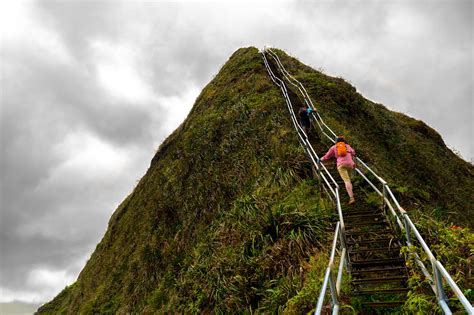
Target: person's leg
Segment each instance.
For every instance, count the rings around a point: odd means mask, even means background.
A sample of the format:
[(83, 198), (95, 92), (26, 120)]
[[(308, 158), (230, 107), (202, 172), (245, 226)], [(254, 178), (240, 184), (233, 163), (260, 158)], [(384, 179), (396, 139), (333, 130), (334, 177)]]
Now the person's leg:
[(307, 132), (305, 124), (303, 120), (300, 120), (300, 125), (303, 130), (306, 135), (307, 133)]
[(307, 119), (303, 120), (302, 119), (301, 124), (303, 128), (303, 130), (308, 137), (309, 135), (309, 120), (305, 120)]
[(338, 167), (338, 171), (345, 184), (345, 187), (350, 199), (349, 204), (351, 204), (355, 202), (355, 200), (353, 194), (353, 187), (350, 178), (349, 170), (346, 166), (342, 165)]
[(354, 200), (353, 191), (353, 187), (351, 182), (349, 181), (347, 182), (345, 182), (345, 186), (347, 191), (350, 198), (350, 200)]

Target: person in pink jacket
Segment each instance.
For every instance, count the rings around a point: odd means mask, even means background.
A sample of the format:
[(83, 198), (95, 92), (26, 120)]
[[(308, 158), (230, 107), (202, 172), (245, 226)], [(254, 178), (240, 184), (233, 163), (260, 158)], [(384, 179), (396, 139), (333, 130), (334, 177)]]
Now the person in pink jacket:
[(352, 171), (355, 167), (355, 163), (353, 159), (355, 155), (355, 150), (348, 144), (346, 142), (343, 136), (338, 136), (336, 142), (321, 159), (321, 161), (324, 161), (334, 157), (336, 158), (338, 171), (345, 184), (345, 187), (350, 198), (348, 204), (350, 205), (354, 203), (355, 201), (353, 193), (353, 187), (351, 181), (351, 175)]

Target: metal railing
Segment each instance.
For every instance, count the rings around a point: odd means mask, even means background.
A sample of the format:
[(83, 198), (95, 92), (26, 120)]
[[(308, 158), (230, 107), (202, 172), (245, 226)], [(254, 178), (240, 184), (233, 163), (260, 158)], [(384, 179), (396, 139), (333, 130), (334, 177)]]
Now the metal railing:
[[(407, 213), (401, 206), (385, 180), (374, 172), (364, 161), (356, 157), (357, 164), (356, 171), (374, 190), (381, 197), (384, 211), (389, 217), (393, 228), (403, 235), (410, 250), (409, 252), (429, 282), (440, 306), (445, 314), (452, 314), (448, 304), (448, 299), (444, 290), (443, 280), (455, 295), (468, 314), (474, 314), (474, 309), (442, 264), (436, 259)], [(267, 69), (272, 79), (284, 92), (288, 108), (292, 115), (292, 120), (299, 133), (304, 133), (297, 121), (294, 113), (291, 109), (291, 103), (284, 82), (273, 74), (266, 58), (265, 53), (269, 54), (275, 61), (279, 71), (288, 82), (295, 87), (299, 95), (309, 107), (313, 109), (312, 118), (322, 132), (330, 141), (335, 142), (336, 135), (317, 112), (304, 86), (285, 69), (277, 54), (270, 49), (265, 48), (262, 52)], [(337, 208), (341, 225), (340, 230), (342, 250), (345, 254), (348, 263), (349, 261), (345, 244), (345, 232), (337, 185), (315, 153), (311, 150), (317, 158), (314, 164), (323, 168), (335, 185), (337, 189), (334, 193), (337, 203)], [(325, 276), (318, 301), (319, 311), (321, 309), (328, 283), (330, 283), (333, 308), (333, 313), (337, 315), (338, 307), (337, 297), (340, 291), (334, 291), (330, 276)], [(426, 254), (431, 265), (431, 272), (425, 265), (415, 250), (414, 240), (416, 240)], [(332, 252), (334, 251), (337, 238), (338, 230), (336, 229)], [(328, 268), (332, 269), (333, 255), (332, 253)], [(313, 149), (306, 136), (305, 145)], [(369, 178), (371, 174), (376, 179), (375, 183)], [(324, 179), (324, 183), (329, 186), (328, 180)], [(341, 267), (338, 279), (342, 274)], [(315, 314), (318, 314), (318, 306)], [(334, 292), (336, 295), (334, 300)]]
[(282, 80), (276, 76), (274, 74), (269, 65), (265, 55), (263, 53), (262, 55), (269, 74), (272, 79), (281, 89), (285, 99), (288, 111), (289, 111), (293, 125), (297, 132), (299, 140), (306, 152), (322, 181), (331, 199), (335, 202), (337, 211), (341, 222), (341, 228), (344, 232), (344, 224), (339, 195), (339, 186), (324, 164), (322, 164), (320, 159), (309, 141), (308, 137), (298, 122), (290, 101), (286, 86)]
[[(322, 308), (323, 306), (328, 284), (329, 283), (331, 295), (332, 306), (333, 314), (337, 314), (339, 310), (339, 300), (340, 288), (342, 280), (343, 268), (346, 264), (346, 259), (345, 261), (347, 250), (344, 245), (344, 241), (342, 232), (340, 228), (340, 222), (337, 222), (329, 262), (328, 266), (326, 269), (324, 278), (321, 290), (319, 295), (317, 304), (315, 314), (321, 314)], [(337, 277), (336, 281), (334, 281), (334, 273), (333, 271), (338, 239), (339, 239), (341, 245), (342, 251), (341, 251)]]
[[(285, 100), (293, 125), (297, 132), (299, 141), (304, 148), (306, 153), (316, 170), (319, 178), (325, 191), (334, 203), (339, 219), (337, 225), (331, 253), (331, 258), (326, 273), (325, 280), (323, 284), (324, 288), (320, 305), (321, 309), (328, 282), (330, 286), (333, 308), (337, 314), (339, 306), (339, 299), (338, 299), (344, 266), (348, 268), (349, 256), (346, 248), (345, 233), (345, 228), (340, 199), (339, 190), (339, 186), (324, 164), (322, 164), (320, 159), (309, 141), (308, 137), (298, 122), (291, 103), (285, 83), (273, 73), (264, 52), (262, 52), (263, 59), (268, 72), (273, 82), (279, 86), (284, 96)], [(333, 275), (333, 265), (338, 238), (342, 250), (336, 283), (334, 282)]]
[(332, 130), (324, 121), (315, 107), (312, 101), (303, 85), (288, 72), (284, 67), (279, 58), (277, 54), (276, 54), (270, 49), (264, 49), (264, 51), (269, 53), (276, 61), (279, 68), (285, 77), (292, 85), (296, 87), (298, 92), (310, 109), (311, 107), (312, 111), (311, 116), (316, 123), (320, 129), (323, 135), (329, 139), (330, 141), (334, 142), (337, 136)]

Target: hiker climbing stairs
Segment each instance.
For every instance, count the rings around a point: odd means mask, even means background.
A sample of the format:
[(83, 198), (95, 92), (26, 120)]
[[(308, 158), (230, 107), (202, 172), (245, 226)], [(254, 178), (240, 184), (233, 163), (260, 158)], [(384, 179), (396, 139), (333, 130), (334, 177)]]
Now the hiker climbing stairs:
[[(330, 257), (317, 303), (315, 314), (321, 314), (327, 288), (330, 287), (332, 310), (332, 314), (337, 314), (340, 306), (339, 294), (344, 264), (351, 277), (351, 305), (367, 314), (403, 313), (403, 306), (407, 298), (408, 288), (408, 271), (406, 267), (405, 255), (400, 252), (404, 241), (410, 248), (414, 239), (419, 243), (430, 260), (432, 267), (432, 274), (426, 267), (417, 254), (412, 255), (421, 270), (429, 280), (436, 283), (432, 287), (441, 308), (447, 315), (451, 313), (443, 286), (444, 279), (469, 314), (474, 314), (474, 309), (439, 261), (433, 255), (411, 220), (395, 198), (386, 182), (361, 160), (356, 161), (363, 166), (355, 169), (357, 173), (364, 181), (360, 181), (354, 187), (355, 204), (346, 204), (348, 197), (340, 195), (340, 191), (344, 192), (344, 183), (338, 173), (335, 162), (326, 161), (322, 162), (319, 157), (334, 142), (336, 135), (324, 122), (318, 112), (312, 114), (313, 126), (307, 133), (296, 119), (299, 108), (307, 106), (315, 109), (303, 85), (287, 72), (277, 55), (269, 49), (265, 49), (262, 53), (264, 63), (271, 78), (281, 89), (295, 129), (308, 157), (312, 161), (314, 172), (320, 180), (320, 185), (334, 203), (339, 219), (337, 223)], [(341, 243), (339, 268), (336, 281), (333, 272), (337, 243)], [(375, 191), (381, 198), (381, 203), (369, 202), (369, 195)], [(380, 190), (368, 177), (373, 176), (383, 186)]]

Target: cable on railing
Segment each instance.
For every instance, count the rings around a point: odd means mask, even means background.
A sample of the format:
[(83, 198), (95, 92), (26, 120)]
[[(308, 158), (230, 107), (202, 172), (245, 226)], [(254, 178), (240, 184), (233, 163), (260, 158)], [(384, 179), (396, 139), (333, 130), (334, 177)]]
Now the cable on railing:
[[(364, 162), (360, 159), (356, 157), (356, 161), (360, 164), (382, 184), (382, 193), (377, 187), (358, 167), (356, 171), (383, 199), (383, 208), (388, 207), (392, 215), (396, 220), (397, 224), (401, 231), (405, 231), (405, 236), (407, 244), (411, 249), (414, 246), (411, 240), (411, 233), (413, 233), (430, 260), (433, 274), (430, 273), (416, 252), (408, 252), (413, 256), (426, 278), (437, 283), (432, 285), (433, 290), (441, 307), (446, 314), (451, 314), (442, 281), (444, 279), (469, 314), (474, 314), (474, 309), (467, 299), (440, 262), (436, 260), (434, 256), (406, 212), (400, 205), (386, 182), (378, 175)], [(268, 72), (276, 84), (275, 78), (279, 80), (284, 87), (284, 82), (273, 74), (267, 61), (265, 54), (266, 51), (273, 57), (280, 71), (285, 79), (297, 88), (308, 106), (315, 110), (314, 106), (304, 86), (287, 71), (280, 60), (277, 54), (267, 47), (262, 52)], [(315, 111), (313, 118), (322, 132), (330, 141), (335, 142), (336, 135), (328, 125), (323, 120), (318, 111)], [(333, 190), (328, 181), (324, 178), (326, 184), (336, 196), (336, 201), (341, 223), (341, 237), (345, 234), (344, 226), (338, 193), (338, 186)], [(293, 123), (298, 130), (298, 124), (295, 116), (285, 87), (284, 88), (285, 100), (292, 116)], [(327, 287), (326, 276), (317, 305), (319, 305), (321, 298), (321, 294), (324, 296)], [(325, 172), (329, 173), (318, 158), (317, 160)], [(334, 138), (327, 134), (324, 129), (334, 136)], [(307, 136), (305, 139), (311, 149)], [(308, 154), (314, 153), (317, 157), (317, 154), (313, 151)], [(332, 179), (331, 175), (327, 175)]]
[[(331, 289), (331, 294), (333, 307), (333, 311), (337, 314), (339, 306), (338, 297), (342, 280), (343, 267), (349, 265), (344, 262), (349, 261), (348, 252), (345, 245), (345, 230), (339, 193), (339, 186), (324, 164), (322, 164), (317, 154), (311, 144), (305, 132), (298, 123), (284, 82), (274, 74), (269, 64), (264, 51), (262, 54), (266, 68), (273, 82), (279, 86), (284, 96), (286, 105), (291, 117), (292, 122), (297, 132), (299, 139), (311, 161), (318, 172), (319, 177), (323, 184), (322, 186), (326, 192), (328, 188), (331, 194), (327, 193), (335, 203), (339, 219), (336, 230), (330, 262), (328, 266), (323, 286), (327, 289), (328, 281)], [(335, 284), (332, 274), (333, 264), (338, 238), (342, 248), (336, 283)], [(323, 297), (321, 300), (321, 308), (326, 289), (322, 290)]]
[[(342, 214), (341, 204), (339, 198), (339, 186), (335, 180), (324, 165), (320, 161), (319, 157), (312, 146), (306, 134), (297, 121), (296, 115), (293, 110), (286, 86), (283, 81), (274, 74), (269, 64), (264, 51), (262, 54), (267, 71), (272, 78), (272, 79), (281, 89), (284, 95), (285, 101), (291, 117), (293, 124), (297, 131), (307, 154), (311, 159), (314, 165), (320, 176), (326, 184), (330, 190), (333, 195), (340, 221), (341, 221), (341, 227), (342, 231), (345, 231), (345, 227)], [(328, 183), (332, 181), (332, 185)]]

